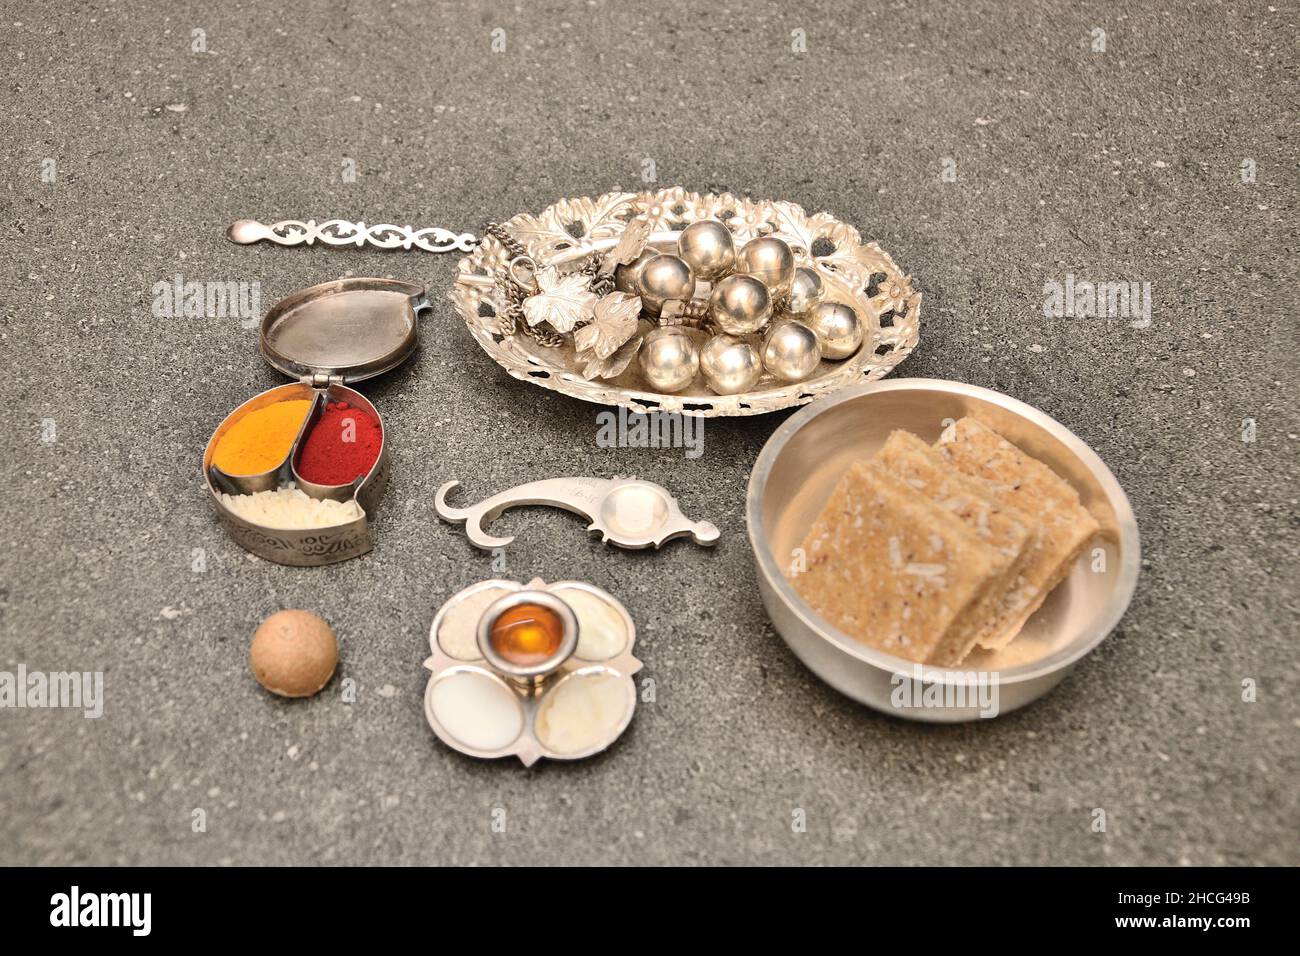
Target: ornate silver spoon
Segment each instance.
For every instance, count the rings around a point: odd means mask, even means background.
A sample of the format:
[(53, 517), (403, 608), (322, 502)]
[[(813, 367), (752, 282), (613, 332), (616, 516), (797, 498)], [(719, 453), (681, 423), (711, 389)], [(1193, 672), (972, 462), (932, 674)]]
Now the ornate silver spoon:
[(245, 219), (234, 222), (227, 230), (227, 236), (233, 242), (244, 245), (267, 241), (283, 246), (313, 245), (318, 242), (331, 246), (369, 246), (383, 250), (414, 249), (435, 253), (455, 251), (472, 252), (478, 247), (478, 238), (468, 233), (456, 233), (440, 227), (417, 228), (392, 224), (368, 224), (340, 219), (331, 219), (318, 223), (314, 220), (285, 220), (268, 225), (254, 220)]

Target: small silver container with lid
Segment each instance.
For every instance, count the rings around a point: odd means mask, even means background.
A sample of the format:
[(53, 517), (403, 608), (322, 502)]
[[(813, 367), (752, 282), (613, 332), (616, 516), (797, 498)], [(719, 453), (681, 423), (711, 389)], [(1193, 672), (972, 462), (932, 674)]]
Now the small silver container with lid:
[[(368, 552), (373, 545), (369, 523), (389, 478), (388, 442), (381, 418), (374, 405), (351, 385), (391, 370), (406, 360), (417, 347), (419, 319), (431, 309), (423, 285), (378, 278), (346, 278), (304, 288), (275, 304), (260, 323), (259, 350), (268, 363), (296, 381), (261, 392), (230, 413), (210, 437), (203, 458), (203, 472), (222, 524), (237, 544), (260, 557), (285, 565), (318, 566), (339, 562)], [(382, 438), (378, 455), (368, 473), (345, 485), (321, 485), (304, 480), (298, 472), (301, 450), (308, 436), (330, 402), (343, 402), (374, 421)], [(282, 401), (305, 399), (313, 403), (285, 459), (266, 471), (251, 475), (226, 474), (214, 464), (214, 452), (225, 433), (247, 414)], [(242, 495), (271, 490), (292, 484), (314, 499), (355, 500), (362, 512), (358, 518), (338, 526), (300, 530), (265, 527), (242, 518), (223, 503), (222, 494)]]

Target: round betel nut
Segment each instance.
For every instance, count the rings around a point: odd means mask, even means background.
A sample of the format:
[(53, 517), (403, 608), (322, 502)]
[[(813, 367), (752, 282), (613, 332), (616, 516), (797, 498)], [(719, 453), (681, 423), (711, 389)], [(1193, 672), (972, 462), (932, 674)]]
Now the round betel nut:
[(338, 646), (336, 638), (328, 623), (318, 616), (305, 610), (282, 610), (266, 618), (254, 633), (250, 651), (250, 665), (257, 680), (268, 690), (281, 696), (297, 698), (314, 695), (328, 683), (338, 663)]

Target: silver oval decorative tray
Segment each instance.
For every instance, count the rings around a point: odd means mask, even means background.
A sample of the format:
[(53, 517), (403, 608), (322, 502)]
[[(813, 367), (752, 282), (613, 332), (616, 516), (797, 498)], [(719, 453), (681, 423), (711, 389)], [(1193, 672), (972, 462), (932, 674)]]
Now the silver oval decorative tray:
[[(863, 243), (857, 230), (824, 212), (811, 216), (794, 203), (743, 199), (730, 194), (699, 194), (674, 187), (653, 192), (616, 193), (558, 201), (538, 215), (520, 214), (500, 226), (525, 248), (539, 271), (553, 266), (562, 274), (577, 272), (616, 247), (629, 222), (643, 219), (649, 226), (648, 245), (664, 252), (675, 248), (679, 232), (695, 221), (714, 219), (725, 223), (738, 247), (757, 237), (774, 236), (789, 244), (797, 265), (815, 269), (828, 290), (828, 296), (853, 306), (865, 328), (860, 349), (843, 361), (822, 361), (810, 378), (786, 384), (765, 373), (752, 390), (732, 395), (715, 394), (698, 378), (682, 391), (666, 395), (649, 386), (635, 361), (614, 378), (587, 378), (570, 338), (551, 348), (521, 333), (503, 334), (500, 317), (509, 307), (504, 279), (514, 256), (497, 235), (486, 235), (474, 252), (460, 260), (451, 298), (479, 345), (513, 377), (593, 403), (623, 406), (635, 411), (678, 412), (702, 416), (739, 416), (760, 414), (798, 405), (846, 387), (883, 378), (918, 345), (921, 295), (891, 257), (874, 242)], [(710, 288), (707, 283), (699, 283), (693, 304), (701, 308)]]

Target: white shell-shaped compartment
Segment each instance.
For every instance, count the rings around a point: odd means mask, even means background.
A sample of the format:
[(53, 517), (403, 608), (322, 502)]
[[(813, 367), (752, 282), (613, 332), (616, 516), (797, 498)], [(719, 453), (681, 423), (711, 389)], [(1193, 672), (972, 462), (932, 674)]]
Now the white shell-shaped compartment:
[[(643, 411), (662, 411), (704, 416), (739, 416), (759, 414), (803, 404), (839, 389), (884, 377), (919, 344), (921, 293), (914, 289), (911, 280), (876, 242), (864, 242), (856, 229), (825, 212), (811, 215), (794, 203), (690, 192), (676, 188), (561, 200), (537, 215), (521, 214), (503, 224), (540, 266), (571, 272), (615, 247), (630, 221), (644, 218), (650, 225), (649, 245), (661, 252), (675, 252), (680, 231), (695, 221), (722, 221), (731, 232), (737, 249), (758, 236), (777, 236), (791, 247), (796, 265), (815, 270), (826, 291), (826, 298), (852, 305), (864, 327), (861, 347), (842, 361), (822, 361), (809, 379), (786, 385), (766, 373), (751, 390), (731, 395), (714, 394), (701, 374), (680, 392), (668, 394), (653, 389), (634, 360), (622, 374), (610, 379), (585, 379), (571, 340), (551, 349), (523, 334), (501, 335), (498, 317), (507, 307), (499, 277), (512, 257), (495, 237), (485, 236), (475, 251), (460, 261), (451, 298), (479, 345), (514, 378), (591, 402)], [(695, 296), (702, 301), (709, 283), (698, 283)]]
[(446, 669), (431, 678), (426, 688), (425, 702), (428, 719), (440, 737), (461, 751), (474, 756), (491, 758), (508, 755), (524, 730), (525, 714), (520, 696), (503, 679), (486, 668), (472, 665), (457, 665)]
[[(625, 731), (635, 711), (636, 691), (632, 677), (642, 665), (633, 654), (636, 627), (624, 606), (607, 591), (585, 582), (561, 581), (549, 585), (537, 578), (527, 584), (496, 578), (467, 587), (448, 599), (434, 616), (429, 638), (432, 655), (424, 664), (432, 672), (425, 694), (426, 717), (435, 733), (449, 747), (482, 759), (515, 755), (527, 766), (542, 757), (564, 760), (581, 759), (606, 749)], [(478, 623), (489, 606), (501, 597), (523, 589), (544, 590), (568, 604), (579, 623), (578, 647), (572, 657), (532, 692), (496, 673), (482, 656), (477, 643)], [(517, 733), (506, 742), (514, 724), (497, 688), (508, 690), (521, 714)]]
[(484, 611), (498, 599), (521, 588), (517, 582), (490, 579), (460, 591), (446, 602), (436, 614), (430, 633), (431, 650), (459, 661), (477, 661), (483, 659), (477, 643), (477, 625)]
[(585, 583), (564, 581), (553, 584), (549, 590), (573, 609), (579, 623), (579, 637), (575, 656), (584, 661), (602, 662), (614, 659), (630, 648), (635, 636), (635, 627), (629, 615), (622, 605), (601, 589)]
[(617, 671), (600, 665), (592, 665), (566, 674), (548, 689), (536, 708), (533, 724), (533, 734), (550, 755), (564, 759), (580, 759), (602, 750), (625, 729), (631, 719), (636, 704), (636, 691), (633, 682)]

